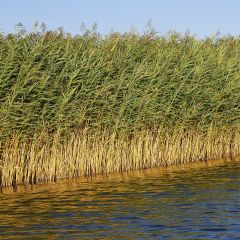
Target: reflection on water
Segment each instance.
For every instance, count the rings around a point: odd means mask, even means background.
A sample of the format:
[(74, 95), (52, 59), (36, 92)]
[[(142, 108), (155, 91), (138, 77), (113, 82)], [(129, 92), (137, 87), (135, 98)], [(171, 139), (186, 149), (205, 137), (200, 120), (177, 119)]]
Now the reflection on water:
[(206, 167), (187, 169), (173, 169), (162, 171), (157, 169), (120, 175), (112, 175), (108, 177), (100, 177), (56, 184), (48, 184), (19, 189), (15, 192), (6, 188), (0, 195), (0, 239), (135, 239), (236, 239), (240, 239), (240, 163), (235, 162), (219, 166)]

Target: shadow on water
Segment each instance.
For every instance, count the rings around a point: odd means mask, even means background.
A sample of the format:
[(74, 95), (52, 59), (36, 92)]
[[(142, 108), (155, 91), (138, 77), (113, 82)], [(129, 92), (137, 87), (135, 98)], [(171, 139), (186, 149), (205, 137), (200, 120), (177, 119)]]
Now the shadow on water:
[(20, 187), (15, 192), (9, 189), (4, 189), (0, 197), (1, 206), (0, 211), (0, 239), (136, 239), (147, 239), (151, 238), (162, 239), (240, 239), (240, 162), (233, 162), (213, 166), (171, 168), (163, 170), (157, 169), (125, 174), (116, 174), (88, 179), (83, 179), (61, 182), (56, 184), (36, 185), (29, 187)]

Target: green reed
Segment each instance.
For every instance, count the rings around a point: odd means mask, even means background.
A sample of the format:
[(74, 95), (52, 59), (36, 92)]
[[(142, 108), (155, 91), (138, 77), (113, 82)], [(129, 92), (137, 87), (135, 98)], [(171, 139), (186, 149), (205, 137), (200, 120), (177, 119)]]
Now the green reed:
[[(0, 36), (0, 140), (1, 144), (0, 169), (3, 165), (3, 149), (13, 149), (6, 147), (12, 139), (16, 139), (26, 145), (30, 140), (32, 145), (45, 135), (45, 142), (53, 142), (56, 135), (63, 142), (73, 133), (87, 129), (87, 139), (107, 132), (109, 142), (112, 136), (130, 141), (143, 132), (159, 136), (159, 129), (172, 136), (178, 132), (185, 134), (189, 132), (200, 132), (203, 140), (207, 137), (213, 128), (221, 137), (227, 130), (227, 139), (234, 138), (234, 143), (229, 140), (228, 144), (239, 145), (239, 139), (240, 119), (240, 38), (231, 36), (206, 38), (200, 40), (189, 34), (182, 35), (175, 33), (160, 36), (150, 33), (141, 35), (131, 32), (123, 34), (113, 33), (101, 38), (97, 33), (88, 31), (81, 35), (72, 36), (61, 31), (43, 31), (41, 32), (19, 33)], [(29, 166), (23, 154), (23, 165)]]

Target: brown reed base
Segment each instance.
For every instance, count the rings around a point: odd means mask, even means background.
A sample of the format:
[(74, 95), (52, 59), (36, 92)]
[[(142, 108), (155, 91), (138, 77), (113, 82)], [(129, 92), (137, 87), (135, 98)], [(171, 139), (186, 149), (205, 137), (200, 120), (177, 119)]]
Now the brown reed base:
[(20, 141), (17, 136), (1, 144), (0, 167), (0, 187), (6, 187), (11, 186), (15, 187), (19, 184), (35, 184), (41, 182), (46, 182), (55, 181), (58, 179), (68, 179), (83, 176), (92, 176), (97, 174), (115, 172), (121, 172), (158, 167), (213, 160), (216, 159), (233, 159), (240, 155), (240, 134), (232, 131), (222, 130), (209, 130), (206, 134), (196, 131), (186, 131), (180, 130), (172, 132), (171, 134), (161, 130), (154, 132), (147, 131), (136, 134), (132, 137), (121, 137), (114, 134), (109, 134), (105, 131), (93, 134), (84, 129), (71, 134), (63, 139), (56, 134), (53, 140), (49, 141), (47, 136), (42, 133), (34, 140)]

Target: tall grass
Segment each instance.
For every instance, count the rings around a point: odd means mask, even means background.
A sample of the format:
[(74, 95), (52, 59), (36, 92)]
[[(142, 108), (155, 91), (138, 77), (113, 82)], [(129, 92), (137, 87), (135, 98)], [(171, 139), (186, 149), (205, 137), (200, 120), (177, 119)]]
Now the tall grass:
[(163, 36), (158, 36), (151, 33), (140, 35), (130, 32), (125, 34), (113, 33), (101, 38), (96, 32), (87, 31), (81, 35), (72, 36), (61, 31), (43, 31), (37, 32), (0, 35), (0, 186), (15, 185), (19, 183), (32, 183), (114, 171), (119, 172), (129, 170), (212, 159), (238, 157), (240, 149), (240, 38), (231, 36), (218, 38), (216, 37), (199, 40), (189, 34), (182, 35), (174, 33)]

